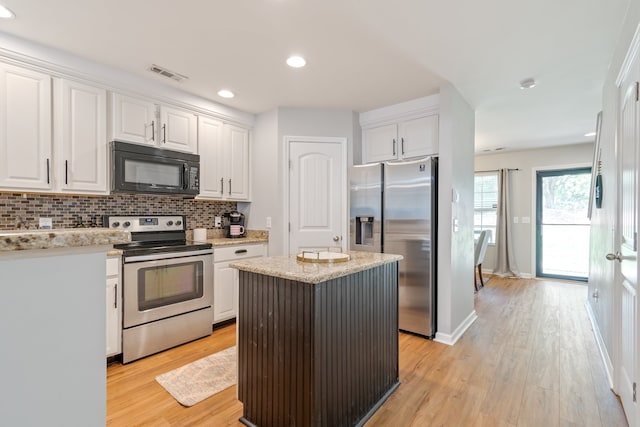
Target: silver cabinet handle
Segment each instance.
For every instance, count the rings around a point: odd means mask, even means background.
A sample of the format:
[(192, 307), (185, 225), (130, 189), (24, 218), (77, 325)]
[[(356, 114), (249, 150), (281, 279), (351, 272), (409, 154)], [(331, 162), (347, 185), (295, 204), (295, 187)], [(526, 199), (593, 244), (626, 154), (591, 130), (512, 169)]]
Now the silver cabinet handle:
[(46, 168), (47, 184), (50, 184), (50, 160), (48, 157), (46, 160)]
[(68, 183), (68, 160), (65, 160), (65, 185), (69, 184)]
[(117, 292), (118, 284), (116, 283), (114, 287), (114, 308), (117, 308)]
[(166, 124), (163, 124), (162, 128), (163, 132), (163, 143), (166, 143)]
[(404, 139), (402, 136), (401, 141), (401, 154), (403, 155), (405, 154), (404, 145)]
[(248, 252), (248, 250), (246, 249), (240, 249), (235, 251), (235, 254), (243, 254)]
[(623, 261), (622, 260), (622, 256), (620, 252), (618, 251), (614, 254), (615, 253), (610, 253), (606, 255), (606, 259), (610, 261), (612, 261), (616, 260), (619, 262)]
[(152, 128), (152, 141), (155, 141), (155, 120), (152, 120), (151, 126)]
[(395, 157), (396, 153), (396, 139), (393, 139), (392, 149), (392, 153)]
[(231, 179), (229, 179), (229, 190), (228, 194), (230, 195), (232, 194), (231, 187)]
[(225, 194), (224, 193), (224, 178), (222, 178), (220, 179), (221, 185), (221, 195)]

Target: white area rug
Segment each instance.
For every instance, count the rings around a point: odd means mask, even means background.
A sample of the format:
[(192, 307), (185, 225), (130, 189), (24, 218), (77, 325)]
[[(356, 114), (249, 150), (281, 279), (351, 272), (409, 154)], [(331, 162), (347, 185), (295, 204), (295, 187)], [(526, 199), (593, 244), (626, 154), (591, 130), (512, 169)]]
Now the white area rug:
[(191, 406), (235, 384), (237, 380), (237, 366), (236, 347), (234, 346), (158, 376), (155, 379), (181, 404), (187, 407)]

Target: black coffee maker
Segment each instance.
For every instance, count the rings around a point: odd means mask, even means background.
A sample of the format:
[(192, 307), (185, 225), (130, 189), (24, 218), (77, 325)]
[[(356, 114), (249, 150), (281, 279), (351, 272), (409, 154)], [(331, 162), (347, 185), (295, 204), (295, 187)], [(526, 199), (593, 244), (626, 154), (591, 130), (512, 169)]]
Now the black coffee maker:
[(245, 223), (245, 215), (237, 211), (232, 211), (224, 214), (223, 217), (223, 226), (225, 230), (227, 238), (240, 238), (246, 236)]

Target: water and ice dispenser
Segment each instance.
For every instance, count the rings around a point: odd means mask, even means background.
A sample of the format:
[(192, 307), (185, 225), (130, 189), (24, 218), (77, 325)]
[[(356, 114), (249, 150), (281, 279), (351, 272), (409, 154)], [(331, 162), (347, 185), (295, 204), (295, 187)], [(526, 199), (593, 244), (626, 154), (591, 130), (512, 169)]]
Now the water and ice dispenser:
[(358, 245), (374, 246), (374, 216), (356, 216), (355, 239), (355, 243)]

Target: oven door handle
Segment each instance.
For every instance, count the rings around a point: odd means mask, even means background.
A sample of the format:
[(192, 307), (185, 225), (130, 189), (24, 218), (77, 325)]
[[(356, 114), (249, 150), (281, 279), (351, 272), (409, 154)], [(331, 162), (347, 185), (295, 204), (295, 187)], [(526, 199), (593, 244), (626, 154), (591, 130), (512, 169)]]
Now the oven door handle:
[(208, 255), (213, 255), (213, 249), (207, 249), (203, 250), (180, 252), (176, 252), (160, 253), (144, 255), (132, 256), (124, 256), (123, 262), (126, 263), (146, 261), (151, 261), (167, 259), (179, 258), (195, 256)]

